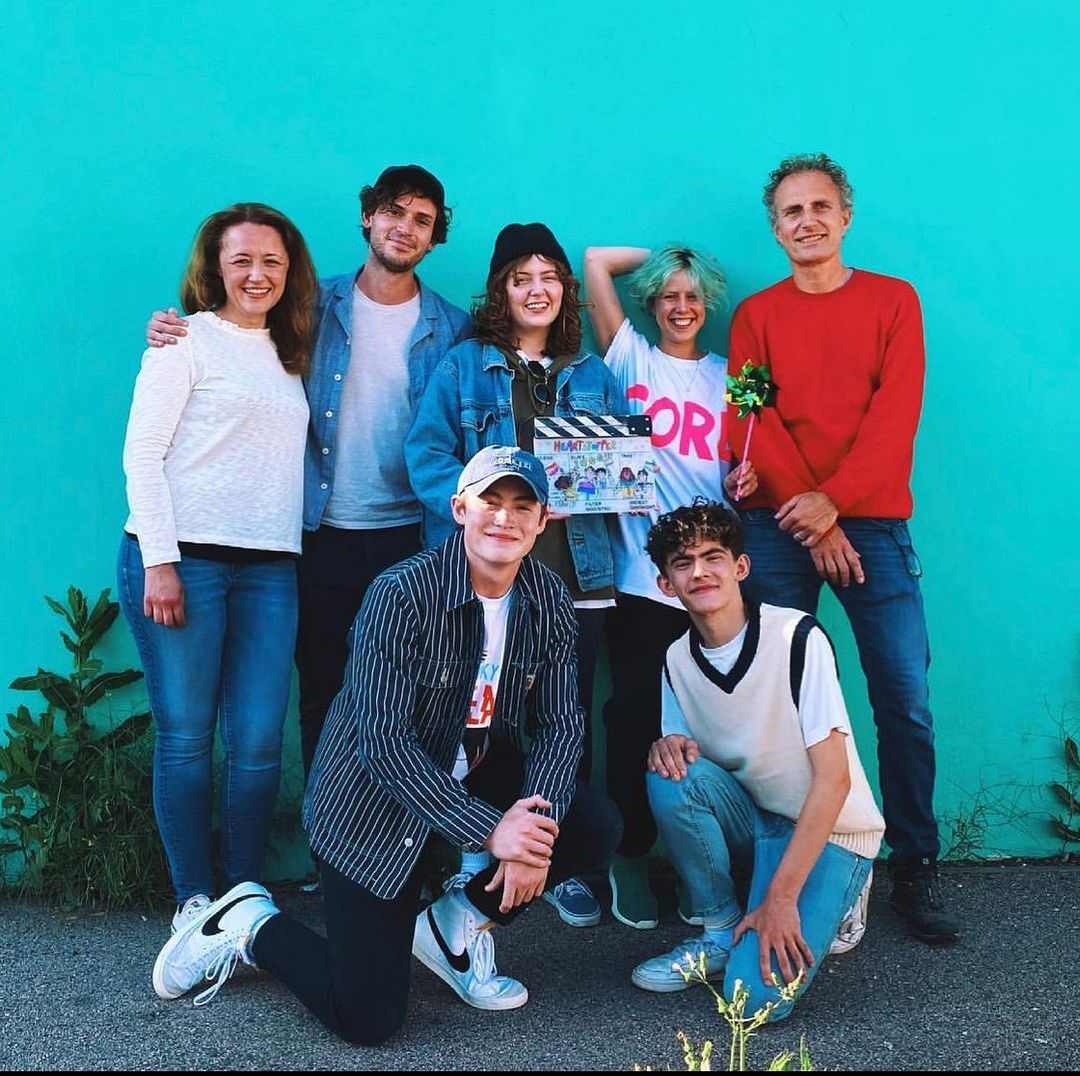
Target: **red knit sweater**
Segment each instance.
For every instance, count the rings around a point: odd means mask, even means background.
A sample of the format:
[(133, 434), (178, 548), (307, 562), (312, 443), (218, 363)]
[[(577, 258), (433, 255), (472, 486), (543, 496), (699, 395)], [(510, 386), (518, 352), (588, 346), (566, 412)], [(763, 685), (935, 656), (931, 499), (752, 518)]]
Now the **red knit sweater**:
[[(925, 359), (921, 311), (916, 291), (901, 280), (857, 269), (842, 288), (822, 294), (800, 292), (790, 277), (742, 301), (734, 315), (730, 329), (729, 372), (736, 375), (745, 361), (769, 364), (778, 390), (775, 407), (764, 407), (755, 424), (749, 455), (759, 475), (759, 489), (739, 506), (777, 508), (793, 495), (810, 490), (824, 491), (837, 504), (840, 516), (910, 518), (912, 508), (910, 485), (914, 440), (921, 406)], [(749, 419), (736, 420), (733, 408), (728, 414), (731, 451), (738, 460), (743, 456)]]

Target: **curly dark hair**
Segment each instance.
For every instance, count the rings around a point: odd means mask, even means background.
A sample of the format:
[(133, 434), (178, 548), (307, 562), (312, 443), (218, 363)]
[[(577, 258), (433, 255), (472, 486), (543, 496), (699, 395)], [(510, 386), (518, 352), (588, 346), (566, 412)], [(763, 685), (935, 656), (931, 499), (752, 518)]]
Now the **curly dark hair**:
[(684, 505), (660, 516), (648, 532), (645, 550), (661, 574), (666, 576), (669, 559), (686, 548), (707, 540), (717, 541), (731, 552), (734, 560), (744, 553), (744, 527), (738, 515), (722, 503), (699, 496), (689, 505)]
[[(380, 209), (390, 205), (400, 197), (409, 196), (426, 198), (436, 206), (436, 212), (431, 241), (436, 245), (446, 243), (453, 214), (452, 209), (445, 205), (445, 197), (442, 185), (433, 175), (416, 165), (390, 167), (377, 179), (375, 184), (363, 186), (359, 194), (362, 215), (372, 216)], [(370, 241), (370, 228), (362, 225), (361, 230), (365, 241)]]
[[(507, 265), (489, 280), (484, 295), (479, 297), (472, 310), (474, 336), (482, 342), (492, 344), (506, 351), (515, 351), (518, 346), (511, 319), (506, 283), (513, 271), (534, 255), (529, 254)], [(544, 353), (550, 357), (575, 356), (580, 352), (582, 340), (580, 285), (568, 266), (557, 260), (550, 260), (563, 287), (563, 296), (559, 314), (549, 329)]]
[(792, 175), (810, 172), (821, 172), (828, 176), (834, 183), (838, 190), (842, 209), (851, 210), (853, 206), (853, 191), (844, 169), (836, 162), (824, 153), (800, 154), (785, 159), (770, 174), (769, 180), (763, 191), (763, 201), (768, 213), (770, 225), (775, 227), (778, 219), (775, 204), (776, 191), (783, 180)]
[(262, 203), (237, 203), (206, 218), (197, 232), (180, 287), (180, 300), (185, 313), (217, 310), (226, 303), (225, 287), (220, 270), (220, 255), (223, 236), (228, 229), (239, 224), (250, 223), (272, 227), (280, 236), (290, 259), (283, 297), (267, 312), (266, 323), (283, 367), (291, 374), (304, 375), (308, 370), (314, 337), (315, 305), (318, 294), (317, 274), (304, 239), (294, 224), (280, 212)]

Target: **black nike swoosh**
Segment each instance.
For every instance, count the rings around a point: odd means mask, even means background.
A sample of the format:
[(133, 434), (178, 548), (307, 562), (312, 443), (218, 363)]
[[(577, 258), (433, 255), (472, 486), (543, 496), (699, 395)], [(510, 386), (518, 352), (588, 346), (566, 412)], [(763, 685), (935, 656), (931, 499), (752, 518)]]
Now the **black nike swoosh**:
[(247, 894), (235, 899), (202, 924), (200, 931), (203, 935), (207, 936), (222, 933), (219, 927), (222, 917), (226, 914), (233, 908), (244, 901), (260, 895), (258, 894)]
[(468, 972), (470, 967), (470, 960), (467, 950), (459, 954), (455, 954), (451, 951), (439, 930), (435, 919), (429, 906), (427, 916), (430, 928), (440, 949), (454, 970), (463, 974)]

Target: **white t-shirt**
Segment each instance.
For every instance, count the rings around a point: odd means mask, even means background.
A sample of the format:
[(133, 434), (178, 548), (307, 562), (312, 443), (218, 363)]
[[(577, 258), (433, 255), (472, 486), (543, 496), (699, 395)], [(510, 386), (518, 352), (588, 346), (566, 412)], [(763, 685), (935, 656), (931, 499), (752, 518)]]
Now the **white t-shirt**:
[(714, 500), (724, 500), (723, 481), (731, 465), (724, 426), (727, 360), (710, 351), (697, 361), (674, 358), (649, 343), (626, 319), (617, 332), (604, 358), (627, 398), (629, 414), (649, 414), (653, 420), (652, 442), (657, 468), (656, 490), (659, 512), (646, 516), (623, 514), (612, 517), (612, 543), (616, 590), (680, 608), (677, 599), (665, 597), (656, 586), (656, 569), (644, 551), (647, 533), (659, 513), (669, 512), (701, 495)]
[(332, 490), (323, 519), (330, 526), (346, 529), (370, 529), (409, 525), (420, 520), (420, 506), (409, 485), (404, 456), (404, 441), (414, 418), (410, 404), (408, 346), (420, 313), (420, 293), (404, 303), (388, 305), (375, 302), (354, 285), (352, 311), (351, 354), (339, 404), (339, 424), (333, 450), (336, 454)]
[(481, 761), (487, 748), (488, 732), (495, 707), (502, 668), (508, 617), (512, 590), (497, 598), (479, 597), (484, 613), (484, 640), (482, 657), (465, 722), (465, 730), (452, 773), (453, 778), (461, 780)]
[[(835, 658), (827, 638), (820, 629), (814, 628), (807, 637), (803, 674), (799, 694), (799, 719), (804, 743), (808, 749), (825, 740), (834, 728), (850, 736), (850, 721), (835, 670)], [(662, 676), (662, 735), (692, 735), (677, 699), (666, 676)], [(701, 653), (717, 671), (724, 675), (730, 673), (741, 652), (747, 631), (746, 624), (739, 634), (727, 643), (717, 648), (702, 647)]]

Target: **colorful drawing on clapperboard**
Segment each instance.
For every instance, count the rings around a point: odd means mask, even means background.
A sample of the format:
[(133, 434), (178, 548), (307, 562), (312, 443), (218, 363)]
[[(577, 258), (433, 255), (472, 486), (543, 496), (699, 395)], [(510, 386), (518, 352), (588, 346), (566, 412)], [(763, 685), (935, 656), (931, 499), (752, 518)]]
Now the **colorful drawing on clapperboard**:
[(534, 420), (534, 452), (544, 465), (549, 478), (549, 507), (554, 510), (576, 514), (621, 513), (633, 510), (653, 510), (657, 509), (655, 480), (656, 464), (651, 441), (651, 417), (644, 415), (606, 415), (589, 417), (539, 417)]

